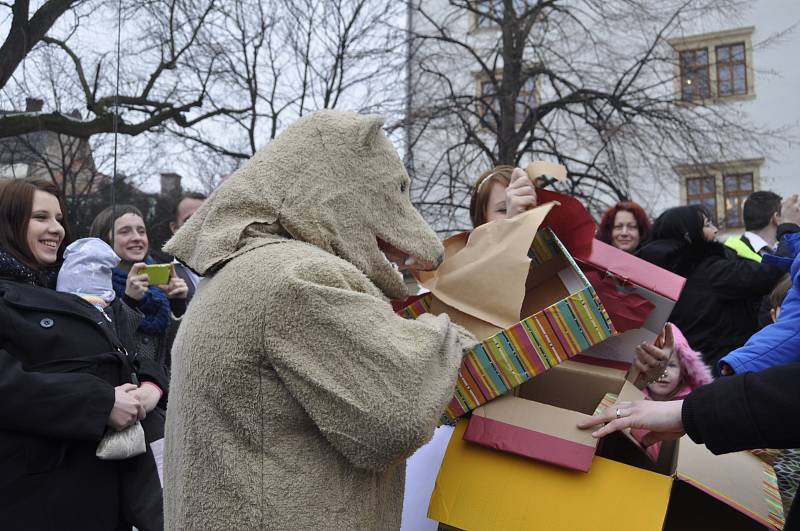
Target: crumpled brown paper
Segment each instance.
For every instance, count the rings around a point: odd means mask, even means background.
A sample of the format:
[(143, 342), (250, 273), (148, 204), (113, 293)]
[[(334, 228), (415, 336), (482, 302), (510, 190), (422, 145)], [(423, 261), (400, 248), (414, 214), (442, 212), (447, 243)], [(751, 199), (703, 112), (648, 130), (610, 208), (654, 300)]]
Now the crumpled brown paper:
[(465, 327), (480, 339), (488, 337), (500, 330), (511, 327), (521, 319), (520, 313), (526, 292), (525, 286), (530, 267), (528, 252), (535, 236), (545, 218), (556, 203), (549, 203), (530, 210), (511, 219), (499, 220), (477, 227), (466, 240), (461, 234), (444, 241), (446, 258), (435, 272), (420, 276), (421, 284), (435, 295), (431, 310), (435, 313), (447, 312), (452, 321)]

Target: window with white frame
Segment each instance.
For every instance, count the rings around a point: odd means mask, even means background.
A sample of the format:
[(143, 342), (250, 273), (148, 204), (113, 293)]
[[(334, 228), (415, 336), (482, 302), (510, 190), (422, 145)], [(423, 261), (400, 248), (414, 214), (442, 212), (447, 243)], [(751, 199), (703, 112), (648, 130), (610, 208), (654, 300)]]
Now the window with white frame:
[(700, 49), (680, 51), (681, 78), (681, 88), (682, 92), (681, 96), (683, 100), (694, 100), (707, 98), (710, 96), (708, 51), (705, 47)]
[(743, 205), (745, 200), (754, 190), (754, 180), (752, 171), (742, 173), (723, 173), (722, 177), (723, 183), (723, 193), (725, 209), (725, 227), (732, 228), (744, 227), (743, 212)]
[(747, 98), (755, 96), (751, 36), (755, 28), (747, 27), (738, 29), (669, 40), (676, 54), (676, 89), (677, 97), (685, 101), (708, 101)]
[(716, 198), (716, 185), (714, 176), (701, 176), (697, 177), (690, 177), (686, 179), (686, 205), (698, 205), (703, 206), (712, 217), (712, 221), (716, 222), (717, 203)]
[(685, 204), (690, 205), (695, 204), (704, 206), (723, 229), (740, 228), (744, 226), (742, 210), (745, 199), (753, 192), (759, 189), (761, 179), (759, 171), (765, 159), (745, 159), (730, 162), (691, 166), (687, 165), (675, 166), (675, 170), (682, 178), (682, 187), (681, 194)]
[(747, 77), (745, 43), (742, 42), (729, 45), (717, 46), (715, 50), (716, 54), (717, 92), (718, 97), (722, 97), (747, 94)]

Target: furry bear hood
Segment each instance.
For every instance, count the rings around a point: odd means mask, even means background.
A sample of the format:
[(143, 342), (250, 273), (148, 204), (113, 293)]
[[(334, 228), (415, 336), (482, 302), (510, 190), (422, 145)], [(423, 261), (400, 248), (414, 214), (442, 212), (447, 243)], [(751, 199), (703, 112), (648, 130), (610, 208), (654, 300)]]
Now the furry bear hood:
[(246, 248), (289, 238), (312, 244), (353, 264), (390, 298), (404, 298), (407, 294), (401, 275), (386, 258), (379, 245), (392, 247), (419, 262), (437, 266), (443, 254), (443, 249), (436, 235), (411, 204), (409, 193), (410, 180), (396, 151), (383, 133), (381, 116), (334, 111), (321, 111), (300, 119), (252, 157), (246, 164), (225, 181), (166, 244), (165, 250), (202, 276), (212, 273)]

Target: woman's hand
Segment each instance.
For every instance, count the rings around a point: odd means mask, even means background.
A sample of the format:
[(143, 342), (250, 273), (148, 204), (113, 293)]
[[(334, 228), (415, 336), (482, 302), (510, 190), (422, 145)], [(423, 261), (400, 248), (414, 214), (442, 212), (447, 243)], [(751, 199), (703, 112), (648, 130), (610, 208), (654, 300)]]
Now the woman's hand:
[(144, 408), (145, 412), (148, 413), (154, 409), (160, 400), (162, 393), (155, 385), (148, 382), (143, 382), (142, 385), (137, 388), (128, 391), (128, 393), (134, 396)]
[(178, 276), (173, 265), (170, 280), (168, 284), (158, 286), (166, 295), (170, 299), (186, 299), (188, 295), (188, 287), (186, 283), (182, 278)]
[(146, 266), (146, 263), (138, 262), (133, 265), (127, 277), (125, 294), (132, 299), (139, 301), (144, 298), (149, 289), (147, 273), (143, 272)]
[(134, 423), (138, 420), (145, 418), (146, 412), (144, 407), (136, 396), (129, 392), (138, 389), (135, 385), (130, 383), (115, 387), (115, 401), (107, 422), (108, 425), (117, 431), (121, 431)]
[(506, 214), (507, 218), (511, 218), (517, 215), (537, 206), (537, 198), (536, 189), (525, 171), (520, 168), (516, 168), (512, 171), (510, 184), (506, 189)]
[(644, 400), (632, 402), (619, 402), (605, 409), (601, 414), (592, 417), (579, 423), (578, 427), (582, 429), (591, 428), (606, 423), (606, 425), (592, 433), (593, 437), (598, 438), (603, 437), (611, 433), (631, 428), (636, 428), (650, 431), (641, 441), (644, 446), (648, 446), (658, 441), (678, 439), (685, 434), (682, 423), (682, 409), (683, 401), (658, 401)]
[(653, 344), (643, 343), (635, 348), (635, 353), (634, 366), (639, 372), (634, 383), (640, 389), (646, 385), (658, 379), (664, 371), (672, 355), (674, 348), (674, 337), (671, 323), (666, 323), (661, 333)]

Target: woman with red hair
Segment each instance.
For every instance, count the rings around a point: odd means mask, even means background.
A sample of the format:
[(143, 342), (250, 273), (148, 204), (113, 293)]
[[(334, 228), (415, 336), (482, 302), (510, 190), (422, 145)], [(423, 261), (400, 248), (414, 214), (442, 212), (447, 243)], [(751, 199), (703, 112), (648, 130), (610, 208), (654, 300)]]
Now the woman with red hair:
[(615, 247), (630, 253), (636, 252), (644, 241), (648, 239), (651, 228), (651, 223), (647, 215), (640, 205), (631, 201), (624, 201), (618, 203), (605, 212), (601, 219), (596, 238)]

